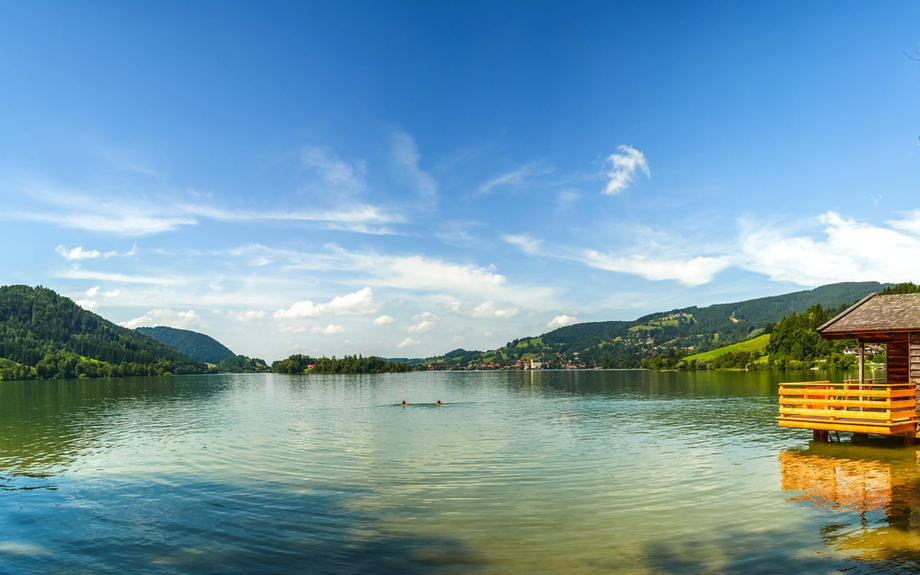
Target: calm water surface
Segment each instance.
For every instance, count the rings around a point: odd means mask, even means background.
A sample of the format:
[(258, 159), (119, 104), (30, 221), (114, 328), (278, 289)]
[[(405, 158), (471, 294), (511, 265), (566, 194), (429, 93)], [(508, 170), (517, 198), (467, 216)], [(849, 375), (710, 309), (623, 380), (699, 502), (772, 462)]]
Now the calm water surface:
[(207, 376), (91, 381), (3, 382), (0, 386), (0, 573), (664, 573), (914, 573), (920, 570), (920, 496), (916, 450), (880, 440), (813, 445), (810, 432), (777, 428), (777, 381), (829, 378), (827, 374), (619, 372), (424, 373), (374, 376)]

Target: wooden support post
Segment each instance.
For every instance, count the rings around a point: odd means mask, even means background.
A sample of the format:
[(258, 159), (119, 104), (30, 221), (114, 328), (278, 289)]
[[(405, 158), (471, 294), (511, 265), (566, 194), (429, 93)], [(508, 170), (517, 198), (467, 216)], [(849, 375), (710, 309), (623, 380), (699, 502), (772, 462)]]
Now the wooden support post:
[[(859, 388), (861, 392), (864, 388), (865, 380), (865, 346), (864, 342), (860, 340), (859, 343)], [(864, 407), (860, 407), (858, 411), (864, 411)], [(865, 399), (861, 396), (858, 400), (862, 401)]]

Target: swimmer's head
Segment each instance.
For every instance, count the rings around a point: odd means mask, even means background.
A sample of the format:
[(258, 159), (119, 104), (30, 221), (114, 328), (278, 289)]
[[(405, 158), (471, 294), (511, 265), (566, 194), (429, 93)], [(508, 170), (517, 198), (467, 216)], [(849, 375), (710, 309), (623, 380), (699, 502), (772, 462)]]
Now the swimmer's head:
[(406, 406), (407, 405), (405, 400), (403, 400), (401, 405), (404, 406)]
[(441, 405), (441, 401), (439, 400), (438, 399), (436, 405), (440, 406)]

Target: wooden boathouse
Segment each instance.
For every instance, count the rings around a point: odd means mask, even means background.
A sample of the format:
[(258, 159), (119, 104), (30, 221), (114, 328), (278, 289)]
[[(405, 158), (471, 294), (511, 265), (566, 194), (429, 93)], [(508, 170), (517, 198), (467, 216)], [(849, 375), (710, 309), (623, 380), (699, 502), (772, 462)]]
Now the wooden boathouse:
[[(912, 445), (918, 433), (917, 396), (920, 385), (920, 293), (876, 296), (871, 294), (818, 328), (817, 333), (824, 339), (856, 339), (859, 344), (859, 376), (856, 380), (791, 383), (779, 384), (779, 426), (812, 429), (816, 440), (827, 440), (830, 431), (903, 436), (907, 445)], [(882, 379), (866, 379), (865, 374), (865, 344), (887, 344), (887, 377)]]

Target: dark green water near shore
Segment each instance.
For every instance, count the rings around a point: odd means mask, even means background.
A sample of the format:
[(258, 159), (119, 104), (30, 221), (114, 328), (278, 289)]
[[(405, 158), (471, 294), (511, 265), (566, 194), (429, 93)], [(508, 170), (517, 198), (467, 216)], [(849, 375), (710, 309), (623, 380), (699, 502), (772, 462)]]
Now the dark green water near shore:
[(843, 374), (742, 372), (612, 372), (417, 373), (374, 376), (203, 376), (80, 381), (0, 383), (0, 573), (878, 573), (913, 573), (920, 570), (920, 497), (916, 449), (881, 440), (813, 445), (810, 432), (777, 428), (777, 382), (843, 378)]

